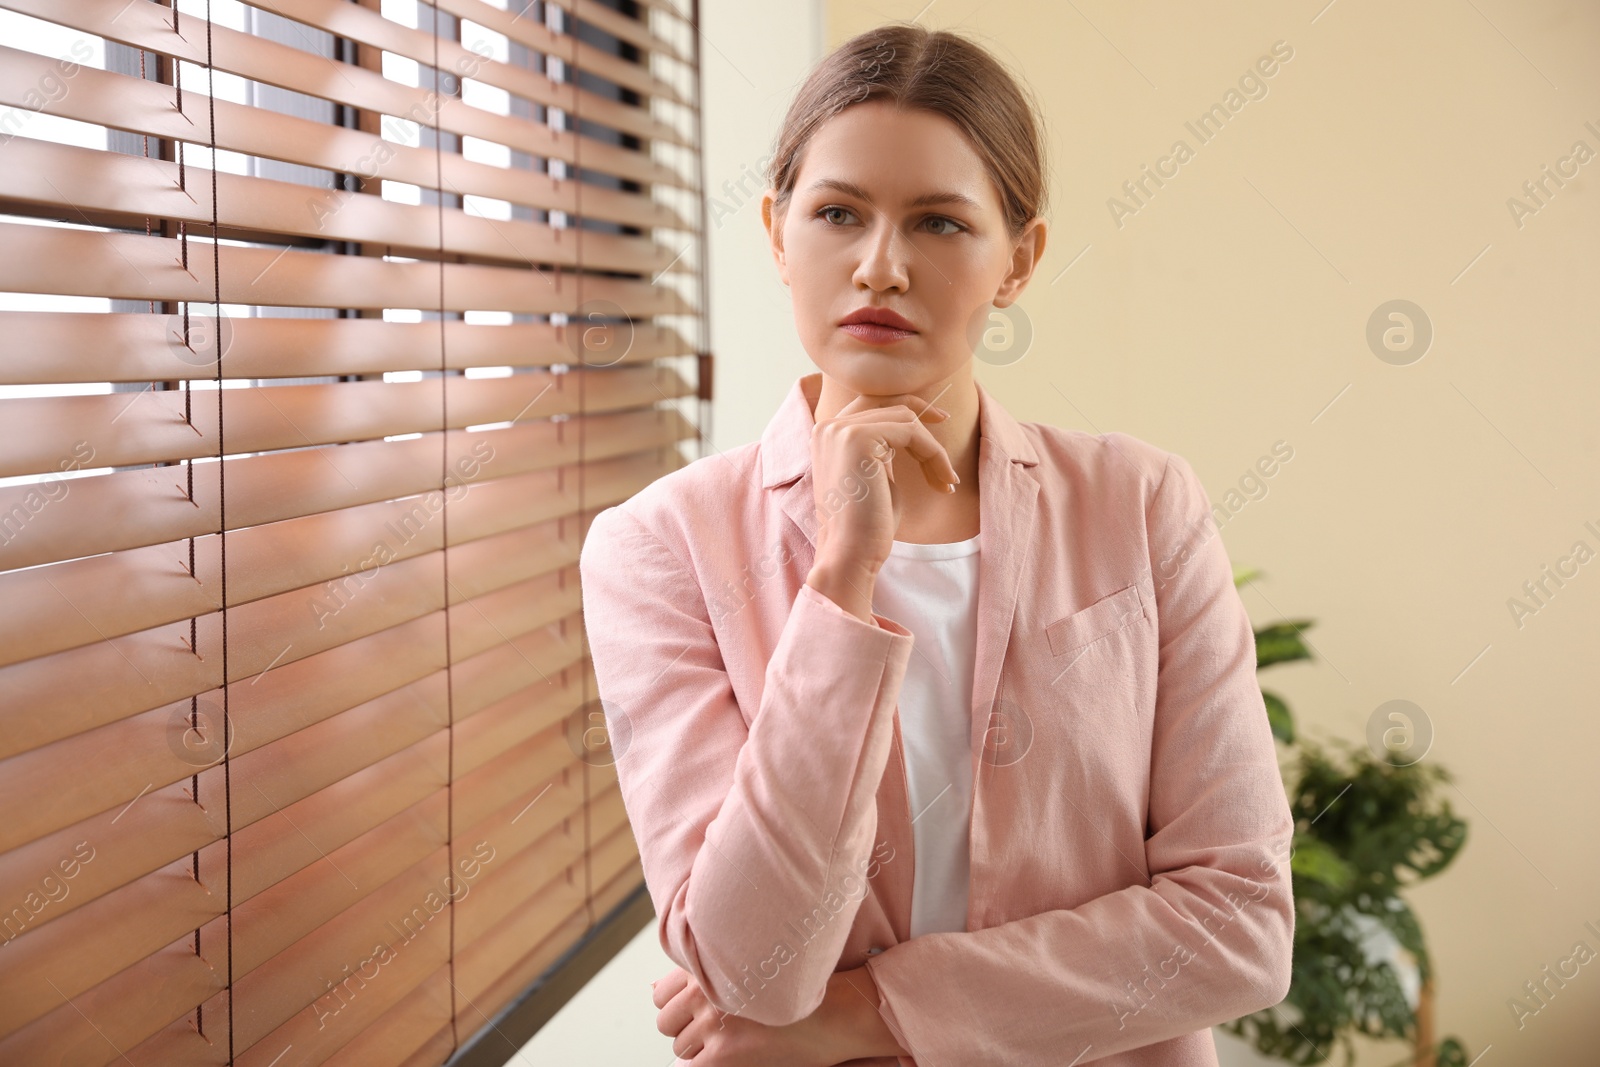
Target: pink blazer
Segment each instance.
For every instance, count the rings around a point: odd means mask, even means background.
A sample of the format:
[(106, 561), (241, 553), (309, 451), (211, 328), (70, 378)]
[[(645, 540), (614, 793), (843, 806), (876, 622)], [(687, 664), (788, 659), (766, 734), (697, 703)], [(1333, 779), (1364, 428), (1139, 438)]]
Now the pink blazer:
[(819, 373), (799, 378), (758, 442), (696, 460), (595, 517), (581, 551), (580, 571), (587, 632), (625, 806), (638, 843), (663, 949), (721, 1009), (767, 1025), (789, 1025), (818, 1009), (832, 971), (869, 967), (885, 1019), (910, 1056), (851, 1060), (880, 1067), (1059, 1067), (1071, 1063), (1196, 1067), (1218, 1063), (1209, 1027), (1280, 1003), (1290, 983), (1294, 914), (1288, 862), (1293, 824), (1257, 679), (1253, 633), (1201, 483), (1185, 459), (1118, 431), (1100, 435), (1014, 420), (981, 386), (979, 631), (971, 705), (972, 795), (968, 929), (909, 937), (914, 847), (896, 700), (915, 643), (909, 630), (881, 614), (867, 624), (806, 585), (817, 527), (808, 447)]

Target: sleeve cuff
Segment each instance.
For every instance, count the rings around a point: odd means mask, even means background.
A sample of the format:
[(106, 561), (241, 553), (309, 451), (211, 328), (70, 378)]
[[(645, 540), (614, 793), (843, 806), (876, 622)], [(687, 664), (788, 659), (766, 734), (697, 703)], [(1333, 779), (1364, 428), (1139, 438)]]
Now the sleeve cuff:
[(906, 627), (880, 614), (873, 612), (874, 623), (867, 623), (845, 609), (807, 583), (802, 583), (798, 596), (812, 600), (816, 606), (866, 630), (882, 630), (895, 637), (913, 638), (913, 634)]
[[(880, 970), (882, 954), (871, 954), (866, 957), (863, 966), (867, 969), (878, 992), (877, 1010), (898, 1044), (905, 1049), (910, 1049), (903, 1026), (896, 1016), (885, 991), (885, 982)], [(903, 1056), (898, 1056), (895, 1061), (902, 1065), (916, 1062)]]

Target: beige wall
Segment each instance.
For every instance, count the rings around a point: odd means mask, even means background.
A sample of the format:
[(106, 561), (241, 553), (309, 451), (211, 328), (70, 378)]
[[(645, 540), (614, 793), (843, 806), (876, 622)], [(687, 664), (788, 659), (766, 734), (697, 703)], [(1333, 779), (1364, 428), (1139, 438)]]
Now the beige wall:
[[(1221, 527), (1233, 560), (1263, 568), (1269, 577), (1242, 593), (1254, 621), (1313, 617), (1319, 661), (1267, 671), (1312, 735), (1363, 740), (1372, 710), (1394, 697), (1420, 705), (1436, 732), (1430, 758), (1457, 774), (1447, 799), (1470, 823), (1470, 841), (1451, 870), (1411, 892), (1439, 968), (1440, 1032), (1461, 1035), (1483, 1065), (1597, 1063), (1600, 959), (1585, 966), (1519, 1029), (1507, 1001), (1565, 958), (1600, 925), (1600, 740), (1595, 653), (1600, 631), (1600, 557), (1588, 562), (1518, 628), (1507, 602), (1585, 541), (1585, 558), (1600, 550), (1597, 402), (1600, 398), (1600, 65), (1600, 5), (1569, 0), (1460, 4), (1253, 3), (1229, 5), (988, 0), (828, 0), (827, 48), (882, 21), (909, 19), (978, 36), (1024, 76), (1043, 100), (1054, 154), (1050, 245), (1023, 304), (1036, 333), (1030, 352), (1012, 366), (979, 365), (979, 378), (1017, 417), (1094, 431), (1123, 430), (1189, 457), (1218, 505), (1278, 440), (1294, 453)], [(1376, 358), (1364, 336), (1373, 310), (1396, 298), (1416, 303), (1433, 323), (1432, 348), (1408, 366)], [(1281, 40), (1293, 53), (1207, 144), (1186, 129)], [(1515, 219), (1507, 202), (1570, 154), (1581, 140), (1586, 163), (1536, 211)], [(1184, 139), (1194, 155), (1139, 207), (1121, 189)], [(1362, 1067), (1393, 1063), (1403, 1049), (1364, 1045)], [(1117, 196), (1138, 209), (1117, 223), (1106, 203)], [(750, 356), (721, 339), (725, 362)]]

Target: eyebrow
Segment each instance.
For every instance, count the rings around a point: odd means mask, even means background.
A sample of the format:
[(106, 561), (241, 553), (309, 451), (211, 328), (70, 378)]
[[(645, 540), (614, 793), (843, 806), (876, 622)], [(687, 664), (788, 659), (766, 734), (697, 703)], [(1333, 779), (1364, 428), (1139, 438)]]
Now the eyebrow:
[[(947, 204), (954, 204), (976, 211), (982, 211), (982, 206), (973, 198), (961, 193), (950, 191), (923, 194), (909, 201), (908, 206), (914, 208)], [(832, 189), (876, 206), (871, 196), (861, 187), (855, 183), (839, 179), (824, 178), (815, 182), (809, 187), (810, 191)]]

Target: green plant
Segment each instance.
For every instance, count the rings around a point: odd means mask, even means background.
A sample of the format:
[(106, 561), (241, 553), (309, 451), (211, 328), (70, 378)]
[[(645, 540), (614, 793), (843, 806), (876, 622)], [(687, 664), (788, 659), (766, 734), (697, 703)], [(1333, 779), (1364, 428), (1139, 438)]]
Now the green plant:
[[(1452, 781), (1447, 769), (1420, 761), (1399, 766), (1362, 747), (1335, 738), (1328, 748), (1298, 734), (1291, 711), (1281, 695), (1262, 690), (1273, 735), (1293, 754), (1288, 794), (1295, 825), (1290, 863), (1296, 911), (1292, 981), (1283, 1004), (1222, 1025), (1223, 1030), (1250, 1041), (1260, 1054), (1302, 1066), (1326, 1062), (1340, 1043), (1347, 1065), (1355, 1060), (1353, 1033), (1417, 1043), (1431, 1031), (1431, 964), (1419, 923), (1400, 891), (1447, 868), (1466, 840), (1466, 823), (1454, 816), (1447, 801), (1433, 799), (1434, 787)], [(1301, 636), (1314, 622), (1297, 618), (1256, 629), (1257, 669), (1314, 657)], [(1451, 1037), (1409, 1054), (1404, 1062), (1463, 1067), (1469, 1062), (1462, 1042)], [(1398, 957), (1384, 958), (1371, 950), (1374, 941), (1390, 940), (1411, 955), (1423, 994), (1415, 1011), (1405, 992)], [(1236, 568), (1233, 581), (1238, 588), (1261, 575), (1256, 569)], [(1419, 1026), (1419, 1014), (1430, 1013), (1429, 1022)]]

